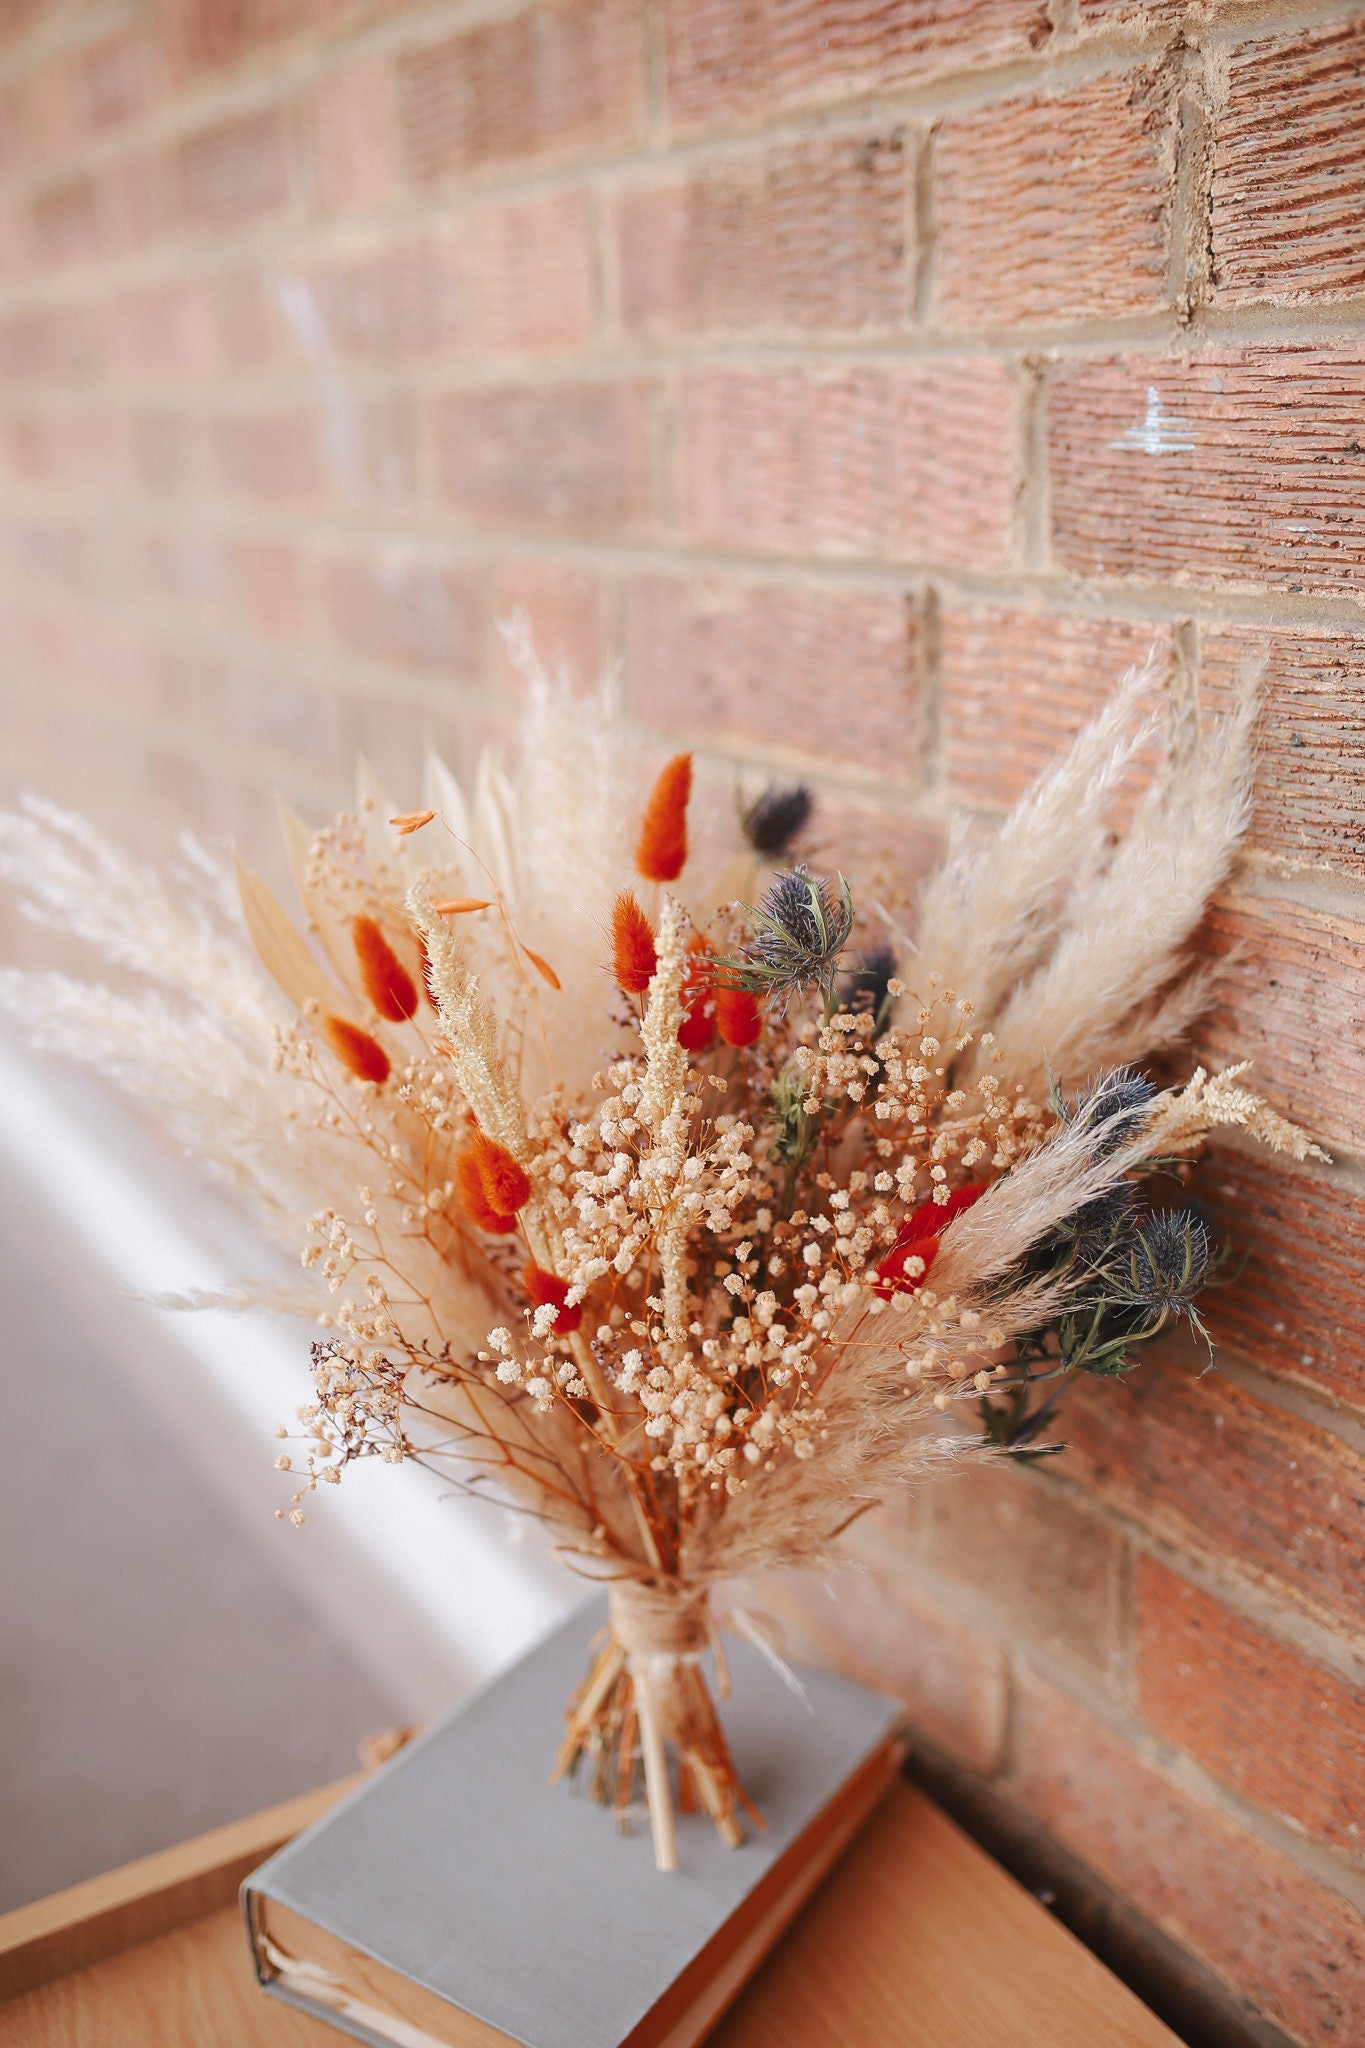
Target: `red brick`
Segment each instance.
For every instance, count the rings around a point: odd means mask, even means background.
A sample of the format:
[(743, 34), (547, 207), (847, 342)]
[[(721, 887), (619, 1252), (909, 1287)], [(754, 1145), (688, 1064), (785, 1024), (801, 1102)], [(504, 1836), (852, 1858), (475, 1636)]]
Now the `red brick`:
[(444, 360), (470, 343), (474, 329), (473, 297), (464, 235), (435, 230), (413, 241), (389, 237), (372, 249), (286, 279), (286, 302), (292, 313), (295, 350), (314, 332), (321, 344), (341, 357), (384, 362), (415, 355), (440, 354)]
[[(287, 272), (268, 275), (263, 266), (223, 272), (204, 286), (210, 292), (220, 373), (232, 376), (286, 366), (296, 367), (308, 357), (299, 331), (301, 318), (306, 330), (310, 326), (307, 307), (300, 308)], [(356, 294), (363, 304), (364, 292)]]
[(353, 507), (410, 504), (416, 489), (415, 413), (407, 399), (350, 400), (321, 414), (298, 402), (220, 417), (211, 427), (213, 476), (216, 488), (275, 508), (326, 500)]
[(314, 164), (319, 212), (328, 217), (355, 209), (375, 208), (391, 200), (403, 184), (403, 155), (395, 78), (391, 64), (383, 58), (361, 58), (325, 73), (314, 88), (311, 104)]
[(753, 1607), (758, 1619), (771, 1615), (781, 1624), (784, 1646), (796, 1657), (833, 1666), (856, 1680), (900, 1697), (909, 1709), (912, 1731), (977, 1772), (990, 1775), (1000, 1768), (1005, 1733), (1006, 1677), (1003, 1655), (898, 1574), (848, 1569), (822, 1580), (808, 1574), (786, 1573), (755, 1582)]
[(95, 131), (107, 130), (146, 112), (154, 97), (158, 61), (150, 35), (141, 24), (132, 24), (115, 29), (81, 51), (74, 60), (77, 101), (81, 125)]
[(438, 407), (436, 433), (440, 491), (447, 506), (468, 518), (484, 522), (611, 532), (641, 525), (652, 508), (655, 460), (652, 392), (641, 383), (580, 383), (563, 385), (495, 388), (453, 396)]
[(481, 212), (477, 226), (485, 344), (493, 352), (568, 351), (586, 346), (593, 338), (596, 308), (595, 261), (592, 212), (586, 192), (557, 191), (536, 198), (490, 206)]
[(1208, 1064), (1222, 1065), (1241, 1058), (1255, 1062), (1249, 1081), (1322, 1144), (1365, 1152), (1365, 921), (1277, 898), (1239, 894), (1216, 900), (1201, 929), (1201, 947), (1210, 958), (1228, 957), (1229, 964), (1211, 1010), (1197, 1029), (1196, 1045)]
[(207, 378), (217, 367), (212, 300), (198, 285), (171, 283), (134, 290), (108, 308), (111, 359), (118, 375), (134, 379)]
[(1198, 1955), (1239, 1995), (1309, 2048), (1350, 2041), (1365, 2000), (1365, 1932), (1356, 1909), (1133, 1754), (1126, 1741), (1043, 1680), (1024, 1676), (1016, 1697), (1017, 1792), (1037, 1820), (1068, 1849), (1178, 1943)]
[(653, 575), (636, 577), (626, 588), (624, 669), (632, 701), (648, 720), (714, 745), (757, 746), (767, 752), (857, 762), (886, 779), (909, 779), (917, 765), (923, 742), (922, 646), (918, 606), (907, 593), (712, 578), (703, 581)]
[(1267, 1635), (1152, 1558), (1143, 1560), (1138, 1580), (1137, 1638), (1140, 1711), (1147, 1724), (1253, 1803), (1336, 1850), (1358, 1859), (1365, 1855), (1365, 1693), (1326, 1668)]
[(803, 101), (830, 100), (893, 86), (941, 69), (1001, 60), (1043, 47), (1052, 33), (1045, 8), (1034, 0), (784, 0), (663, 0), (667, 99), (670, 118), (681, 126), (754, 116), (772, 108)]
[(19, 309), (0, 322), (0, 375), (6, 388), (20, 382), (50, 378), (82, 380), (99, 370), (104, 360), (106, 325), (99, 307), (77, 301), (48, 309), (37, 307)]
[(199, 418), (170, 411), (159, 411), (144, 414), (135, 419), (137, 477), (142, 489), (151, 496), (179, 498), (189, 495), (204, 481), (209, 465), (210, 439)]
[(686, 522), (691, 537), (761, 551), (876, 557), (986, 568), (1003, 565), (1010, 557), (1013, 496), (1011, 441), (1013, 390), (1008, 369), (994, 361), (889, 368), (734, 370), (701, 371), (685, 381), (682, 414)]
[(83, 598), (107, 594), (109, 583), (109, 535), (102, 521), (64, 517), (25, 520), (11, 515), (8, 536), (17, 570), (25, 580), (31, 577)]
[(943, 860), (947, 833), (942, 818), (928, 816), (905, 802), (896, 802), (859, 794), (841, 785), (822, 785), (812, 777), (815, 806), (812, 822), (802, 840), (802, 852), (815, 862), (844, 871), (854, 883), (855, 896), (880, 903), (903, 923), (913, 924), (923, 884)]
[(89, 177), (79, 175), (41, 193), (32, 201), (31, 218), (34, 249), (41, 261), (57, 264), (75, 263), (93, 258), (100, 249), (100, 224), (95, 185)]
[(1084, 576), (1170, 578), (1177, 583), (1253, 586), (1264, 582), (1288, 590), (1365, 591), (1365, 359), (1356, 347), (1304, 347), (1212, 348), (1190, 357), (1128, 356), (1062, 364), (1049, 377), (1047, 429), (1054, 551), (1060, 565)]
[(120, 409), (84, 404), (70, 407), (48, 406), (0, 421), (0, 445), (6, 445), (13, 474), (28, 483), (68, 489), (87, 499), (130, 489), (135, 476), (135, 439), (130, 418)]
[(1124, 1647), (1122, 1604), (1127, 1542), (1114, 1526), (1072, 1500), (1042, 1473), (1013, 1466), (979, 1466), (926, 1488), (922, 1496), (920, 1555), (941, 1571), (965, 1583), (998, 1609), (1008, 1628), (1049, 1647), (1060, 1649), (1106, 1675), (1117, 1670)]
[(471, 27), (443, 41), (408, 50), (398, 62), (402, 118), (410, 169), (421, 180), (507, 162), (566, 156), (621, 144), (639, 134), (643, 115), (644, 59), (642, 12), (634, 0), (544, 0), (513, 15)]
[(451, 677), (477, 675), (482, 664), (484, 619), (482, 579), (479, 573), (393, 542), (339, 556), (329, 564), (326, 581), (328, 622), (335, 639), (343, 645), (374, 660)]
[(1201, 1375), (1198, 1358), (1149, 1358), (1119, 1383), (1080, 1383), (1069, 1387), (1059, 1424), (1067, 1474), (1152, 1529), (1217, 1563), (1232, 1561), (1242, 1573), (1273, 1585), (1336, 1628), (1365, 1635), (1365, 1460), (1325, 1432), (1255, 1399), (1215, 1372)]
[(1211, 198), (1211, 237), (1215, 298), (1228, 304), (1259, 298), (1291, 299), (1359, 291), (1365, 284), (1365, 244), (1359, 226), (1365, 203), (1365, 159), (1356, 144), (1365, 116), (1365, 25), (1358, 21), (1235, 46), (1227, 58), (1226, 98), (1217, 119)]
[(629, 333), (652, 337), (734, 332), (895, 329), (907, 316), (912, 259), (910, 187), (914, 156), (900, 127), (881, 127), (850, 135), (723, 157), (686, 177), (627, 191), (618, 213), (622, 324)]
[[(524, 559), (499, 565), (492, 577), (492, 607), (494, 628), (524, 613), (538, 658), (551, 671), (562, 669), (579, 685), (593, 682), (606, 671), (609, 655), (605, 618), (606, 594), (596, 575), (563, 564)], [(495, 677), (504, 689), (515, 691), (522, 681), (509, 658), (498, 631), (495, 641)]]
[(1016, 322), (1111, 318), (1158, 309), (1165, 302), (1170, 205), (1173, 186), (1175, 100), (1169, 73), (1148, 69), (1098, 79), (1077, 89), (987, 107), (941, 126), (934, 144), (935, 273), (934, 304), (939, 321), (953, 328), (989, 328)]
[(226, 549), (218, 536), (188, 526), (146, 528), (128, 537), (129, 576), (135, 585), (157, 596), (226, 611), (230, 586)]
[(231, 496), (254, 498), (273, 505), (306, 502), (323, 496), (326, 467), (321, 423), (312, 411), (298, 407), (282, 406), (269, 410), (221, 418), (212, 429), (213, 479), (215, 488)]
[(1221, 1233), (1243, 1265), (1234, 1284), (1209, 1292), (1206, 1316), (1216, 1342), (1269, 1373), (1365, 1410), (1365, 1310), (1360, 1289), (1360, 1250), (1365, 1241), (1365, 1198), (1339, 1170), (1296, 1168), (1259, 1150), (1216, 1146), (1200, 1162), (1196, 1184), (1198, 1199), (1210, 1206)]
[(164, 32), (182, 73), (191, 73), (207, 68), (227, 68), (257, 51), (305, 29), (322, 26), (348, 10), (353, 0), (169, 0)]
[(247, 220), (286, 206), (293, 196), (295, 171), (293, 142), (288, 116), (274, 109), (229, 120), (194, 133), (178, 145), (176, 156), (182, 210), (189, 220), (205, 228)]
[(943, 772), (954, 802), (1001, 810), (1013, 803), (1099, 709), (1128, 668), (1145, 659), (1160, 631), (1148, 623), (945, 603), (939, 619), (938, 661)]
[(1328, 867), (1342, 874), (1365, 876), (1365, 844), (1355, 792), (1365, 771), (1365, 636), (1338, 631), (1286, 633), (1257, 628), (1204, 629), (1200, 636), (1198, 675), (1201, 697), (1217, 709), (1229, 702), (1245, 669), (1264, 664), (1263, 707), (1257, 726), (1254, 807), (1246, 844), (1292, 863)]
[(297, 641), (306, 639), (311, 621), (317, 575), (315, 562), (307, 548), (295, 540), (263, 535), (247, 535), (233, 542), (228, 551), (229, 585), (235, 618), (249, 630), (268, 638)]

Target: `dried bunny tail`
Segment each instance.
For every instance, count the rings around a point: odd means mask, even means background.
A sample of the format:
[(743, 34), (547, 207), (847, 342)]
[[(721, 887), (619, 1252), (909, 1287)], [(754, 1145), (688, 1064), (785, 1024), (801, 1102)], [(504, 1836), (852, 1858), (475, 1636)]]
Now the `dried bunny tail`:
[(1034, 1088), (1048, 1069), (1064, 1084), (1075, 1083), (1088, 1069), (1143, 1059), (1174, 1040), (1208, 999), (1212, 977), (1205, 971), (1187, 987), (1178, 981), (1182, 953), (1212, 894), (1228, 873), (1248, 817), (1252, 759), (1251, 732), (1259, 701), (1258, 676), (1247, 678), (1235, 707), (1204, 736), (1191, 737), (1144, 798), (1106, 868), (1080, 891), (1067, 925), (1051, 958), (1012, 998), (999, 1022), (999, 1034), (1010, 1055), (1009, 1079)]
[(250, 1039), (266, 1044), (279, 1014), (269, 988), (241, 934), (240, 916), (223, 917), (218, 907), (229, 886), (225, 873), (211, 896), (205, 884), (214, 859), (199, 848), (194, 855), (194, 878), (181, 887), (116, 850), (87, 822), (29, 794), (13, 809), (0, 811), (0, 875), (12, 883), (26, 916), (79, 937), (114, 963), (191, 996)]
[(1139, 707), (1165, 676), (1169, 658), (1155, 649), (1144, 664), (1129, 671), (1097, 717), (1078, 736), (1066, 754), (1035, 784), (987, 843), (968, 844), (965, 825), (957, 828), (947, 861), (924, 891), (917, 947), (922, 968), (941, 985), (970, 992), (981, 1021), (990, 1023), (1013, 986), (1050, 951), (1075, 889), (1096, 871), (1105, 844), (1107, 807), (1137, 755), (1151, 742), (1157, 726), (1154, 716), (1139, 717)]
[(1239, 1128), (1277, 1153), (1289, 1153), (1297, 1162), (1313, 1158), (1330, 1165), (1330, 1155), (1312, 1141), (1303, 1130), (1271, 1109), (1251, 1091), (1236, 1085), (1252, 1063), (1244, 1060), (1212, 1077), (1200, 1066), (1183, 1088), (1166, 1092), (1157, 1101), (1147, 1140), (1156, 1151), (1178, 1153), (1197, 1145), (1214, 1126)]
[(522, 1166), (528, 1162), (530, 1149), (525, 1106), (501, 1048), (497, 1021), (445, 920), (434, 908), (425, 890), (415, 886), (406, 900), (409, 913), (424, 937), (429, 983), (450, 1044), (453, 1069), (460, 1088), (485, 1136), (505, 1147)]

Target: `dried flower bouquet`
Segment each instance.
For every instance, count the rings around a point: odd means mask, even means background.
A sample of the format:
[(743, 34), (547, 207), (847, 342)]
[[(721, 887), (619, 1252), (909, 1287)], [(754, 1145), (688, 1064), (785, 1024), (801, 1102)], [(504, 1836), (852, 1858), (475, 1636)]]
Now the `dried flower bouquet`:
[(659, 1867), (676, 1864), (674, 1806), (704, 1810), (731, 1843), (751, 1818), (699, 1654), (709, 1645), (724, 1676), (711, 1595), (728, 1580), (770, 1565), (826, 1565), (841, 1530), (890, 1489), (982, 1455), (1035, 1455), (1066, 1374), (1121, 1374), (1143, 1341), (1196, 1310), (1214, 1250), (1195, 1213), (1154, 1201), (1153, 1185), (1225, 1123), (1300, 1157), (1315, 1148), (1227, 1072), (1158, 1091), (1136, 1064), (1177, 1043), (1210, 994), (1183, 950), (1245, 821), (1250, 699), (1210, 730), (1151, 708), (1159, 677), (1133, 676), (991, 838), (960, 833), (913, 915), (895, 881), (871, 897), (790, 859), (811, 807), (804, 790), (770, 791), (744, 812), (729, 866), (692, 819), (690, 756), (675, 756), (654, 779), (608, 692), (584, 704), (535, 673), (515, 768), (486, 755), (471, 799), (433, 762), (423, 809), (398, 815), (364, 777), (358, 812), (317, 833), (285, 821), (310, 943), (259, 879), (193, 850), (174, 876), (140, 872), (74, 820), (33, 801), (2, 821), (0, 855), (34, 915), (87, 936), (148, 985), (136, 994), (9, 972), (0, 993), (44, 1045), (91, 1059), (164, 1114), (194, 1155), (251, 1196), (315, 1285), (296, 1304), (320, 1325), (300, 1445), (277, 1460), (302, 1481), (289, 1513), (358, 1458), (438, 1460), (548, 1523), (567, 1562), (611, 1586), (611, 1630), (569, 1711), (558, 1771), (586, 1766), (595, 1793), (624, 1812), (643, 1778)]

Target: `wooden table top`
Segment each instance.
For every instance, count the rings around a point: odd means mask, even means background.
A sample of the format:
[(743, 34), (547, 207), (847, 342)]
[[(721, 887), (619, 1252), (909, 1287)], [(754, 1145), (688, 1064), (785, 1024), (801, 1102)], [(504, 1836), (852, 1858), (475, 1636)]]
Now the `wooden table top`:
[[(921, 1793), (901, 1782), (767, 1961), (712, 2037), (715, 2048), (830, 2048), (1143, 2048), (1178, 2048), (1175, 2037), (1067, 1931)], [(336, 1785), (0, 1917), (0, 2043), (9, 2048), (334, 2048), (342, 2036), (260, 1992), (255, 1980), (234, 1893), (247, 1870), (341, 1795)]]

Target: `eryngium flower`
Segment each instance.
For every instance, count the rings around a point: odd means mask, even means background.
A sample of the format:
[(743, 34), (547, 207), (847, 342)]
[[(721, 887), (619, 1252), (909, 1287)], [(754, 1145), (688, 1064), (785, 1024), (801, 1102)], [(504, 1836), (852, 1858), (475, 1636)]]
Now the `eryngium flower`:
[(741, 827), (750, 846), (757, 852), (773, 856), (784, 855), (809, 822), (813, 809), (813, 799), (810, 791), (804, 784), (786, 788), (770, 787), (741, 815)]
[(1214, 1259), (1212, 1239), (1205, 1223), (1191, 1210), (1155, 1212), (1139, 1225), (1125, 1246), (1115, 1274), (1116, 1292), (1123, 1302), (1164, 1323), (1174, 1317), (1195, 1319), (1194, 1304), (1209, 1278)]
[(1059, 1100), (1056, 1105), (1063, 1120), (1075, 1127), (1097, 1132), (1096, 1154), (1102, 1157), (1112, 1153), (1137, 1135), (1156, 1090), (1152, 1081), (1129, 1065), (1111, 1070), (1090, 1086), (1088, 1092), (1073, 1100)]
[(764, 994), (783, 1011), (794, 994), (813, 989), (821, 990), (827, 1001), (831, 998), (840, 956), (852, 929), (854, 910), (850, 887), (840, 874), (836, 885), (827, 878), (814, 878), (802, 864), (777, 876), (757, 908), (744, 908), (754, 934), (736, 961), (724, 963), (733, 984)]

